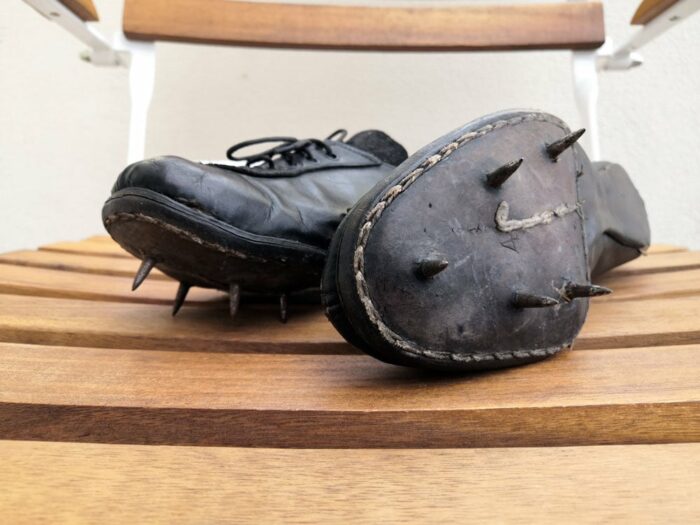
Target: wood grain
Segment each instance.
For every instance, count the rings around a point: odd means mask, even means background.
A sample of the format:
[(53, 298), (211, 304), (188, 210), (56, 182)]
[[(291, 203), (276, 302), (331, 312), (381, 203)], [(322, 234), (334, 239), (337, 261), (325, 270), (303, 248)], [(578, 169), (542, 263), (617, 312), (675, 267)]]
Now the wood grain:
[[(0, 264), (10, 264), (38, 268), (42, 268), (83, 273), (133, 278), (139, 268), (141, 261), (135, 258), (126, 259), (126, 258), (97, 255), (84, 255), (76, 253), (58, 252), (39, 250), (35, 251), (19, 251), (0, 254)], [(157, 269), (153, 269), (148, 278), (150, 280), (173, 280)]]
[(646, 256), (640, 257), (612, 270), (605, 277), (613, 277), (632, 275), (639, 275), (652, 273), (671, 272), (687, 270), (700, 269), (700, 252), (687, 252), (681, 252), (659, 253), (652, 256)]
[(624, 301), (592, 302), (587, 320), (574, 344), (577, 349), (621, 348), (636, 346), (653, 346), (695, 343), (700, 342), (700, 298), (696, 296), (635, 302)]
[(676, 4), (679, 0), (642, 0), (631, 20), (631, 24), (636, 25), (644, 25), (650, 22), (665, 12), (669, 8)]
[(109, 235), (94, 235), (88, 237), (84, 239), (84, 241), (93, 242), (104, 242), (108, 243), (117, 244)]
[(384, 364), (365, 356), (338, 356), (246, 355), (55, 347), (4, 344), (0, 346), (0, 439), (187, 445), (261, 446), (310, 448), (399, 447), (414, 448), (536, 446), (689, 442), (700, 441), (700, 345), (568, 352), (536, 365), (478, 374), (447, 377)]
[[(153, 304), (172, 305), (179, 284), (173, 280), (148, 279), (135, 291), (131, 290), (132, 278), (103, 275), (88, 275), (66, 271), (5, 264), (0, 264), (0, 293), (45, 297), (67, 298), (94, 301), (110, 301)], [(193, 287), (188, 294), (187, 303), (191, 305), (212, 304), (212, 303), (223, 304), (228, 301), (228, 294), (216, 290)]]
[(126, 0), (123, 24), (125, 34), (130, 38), (144, 40), (164, 40), (252, 46), (335, 49), (450, 51), (514, 49), (591, 49), (599, 47), (605, 39), (602, 5), (598, 2), (495, 5), (472, 5), (429, 7), (392, 7), (243, 2), (226, 0)]
[(647, 255), (653, 255), (670, 253), (687, 252), (688, 250), (687, 248), (680, 246), (668, 244), (655, 244), (650, 246), (646, 252)]
[(87, 301), (8, 295), (0, 295), (0, 341), (79, 346), (94, 346), (114, 348), (143, 348), (187, 351), (289, 353), (318, 354), (345, 354), (357, 352), (342, 339), (322, 314), (320, 308), (291, 304), (288, 324), (280, 324), (277, 307), (272, 305), (244, 305), (234, 320), (229, 317), (227, 305), (204, 307), (193, 307), (185, 303), (178, 316), (172, 318), (170, 306)]
[(94, 22), (100, 20), (97, 11), (92, 0), (59, 0), (61, 4), (62, 4), (82, 20), (86, 22)]
[(0, 442), (0, 481), (5, 489), (0, 494), (0, 509), (9, 524), (59, 523), (195, 523), (493, 523), (697, 523), (700, 518), (699, 480), (700, 444), (586, 447), (436, 450), (301, 450), (171, 447), (20, 442)]
[(599, 298), (598, 301), (635, 301), (700, 295), (700, 269), (672, 272), (650, 273), (639, 275), (635, 274), (631, 275), (609, 274), (604, 276), (595, 282), (611, 288), (614, 293)]

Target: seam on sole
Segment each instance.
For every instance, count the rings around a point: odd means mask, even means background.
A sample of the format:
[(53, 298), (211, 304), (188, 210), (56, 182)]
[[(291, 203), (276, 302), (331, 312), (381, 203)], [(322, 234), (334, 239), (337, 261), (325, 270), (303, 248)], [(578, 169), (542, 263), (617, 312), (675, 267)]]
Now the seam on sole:
[(104, 221), (106, 227), (117, 222), (128, 221), (135, 221), (153, 224), (190, 241), (194, 242), (204, 247), (218, 252), (228, 256), (232, 256), (244, 260), (249, 260), (259, 262), (268, 262), (268, 259), (263, 258), (246, 254), (240, 251), (234, 250), (206, 240), (188, 231), (177, 227), (149, 216), (135, 213), (128, 213), (124, 212), (108, 216)]
[[(169, 197), (165, 197), (151, 190), (145, 189), (138, 189), (134, 193), (129, 193), (130, 189), (124, 189), (118, 194), (113, 195), (108, 199), (107, 203), (129, 197), (143, 199), (165, 207), (174, 212), (191, 214), (193, 218), (200, 215), (208, 221), (214, 222), (213, 227), (219, 228), (229, 234), (247, 242), (270, 246), (278, 249), (303, 250), (325, 257), (327, 254), (327, 250), (301, 242), (282, 239), (246, 232), (233, 227), (217, 217), (200, 209), (192, 207)], [(119, 212), (108, 217), (123, 214), (132, 212)], [(164, 203), (161, 198), (167, 199)]]

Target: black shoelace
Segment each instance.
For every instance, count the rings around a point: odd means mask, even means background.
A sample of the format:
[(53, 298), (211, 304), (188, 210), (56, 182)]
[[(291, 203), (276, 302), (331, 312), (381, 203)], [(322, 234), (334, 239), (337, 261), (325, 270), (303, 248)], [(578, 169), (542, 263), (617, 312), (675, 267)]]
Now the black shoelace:
[[(300, 140), (293, 137), (265, 137), (241, 142), (230, 147), (226, 153), (228, 159), (234, 161), (245, 161), (248, 167), (263, 165), (274, 170), (277, 161), (283, 161), (289, 166), (297, 165), (306, 160), (313, 162), (318, 162), (318, 158), (314, 157), (314, 152), (319, 152), (331, 158), (337, 158), (331, 147), (322, 140), (316, 139), (306, 139)], [(246, 156), (236, 157), (236, 152), (247, 147), (267, 143), (281, 143), (262, 152)], [(347, 135), (347, 130), (339, 129), (328, 136), (325, 140), (335, 140), (342, 141)]]

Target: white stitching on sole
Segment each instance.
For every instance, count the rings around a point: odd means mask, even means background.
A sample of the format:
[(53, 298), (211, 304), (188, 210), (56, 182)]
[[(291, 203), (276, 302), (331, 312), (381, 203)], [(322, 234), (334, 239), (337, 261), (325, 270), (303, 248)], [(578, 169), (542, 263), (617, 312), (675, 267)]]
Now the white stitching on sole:
[[(484, 353), (480, 354), (461, 354), (449, 352), (440, 352), (423, 349), (414, 343), (403, 338), (390, 329), (382, 320), (370, 297), (364, 273), (364, 253), (371, 229), (391, 203), (418, 178), (462, 146), (473, 140), (505, 127), (533, 121), (547, 122), (558, 126), (568, 133), (569, 131), (562, 121), (552, 116), (540, 113), (531, 113), (505, 120), (497, 121), (465, 134), (441, 148), (439, 152), (429, 157), (409, 173), (397, 184), (386, 190), (383, 197), (365, 216), (365, 221), (360, 230), (354, 252), (353, 263), (357, 293), (369, 319), (376, 327), (383, 338), (389, 343), (409, 353), (421, 355), (430, 358), (442, 360), (450, 360), (462, 363), (478, 362), (516, 358), (545, 357), (551, 355), (572, 344), (572, 340), (559, 347), (521, 351)], [(572, 211), (578, 209), (577, 204)]]

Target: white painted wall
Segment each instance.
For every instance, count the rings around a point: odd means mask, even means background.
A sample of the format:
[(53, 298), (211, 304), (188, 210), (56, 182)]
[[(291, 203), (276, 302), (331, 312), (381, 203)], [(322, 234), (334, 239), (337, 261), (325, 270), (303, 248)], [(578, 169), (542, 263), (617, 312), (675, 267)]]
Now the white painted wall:
[[(168, 44), (159, 44), (156, 86), (146, 149), (149, 156), (172, 153), (194, 158), (221, 158), (229, 144), (248, 138), (273, 134), (322, 137), (341, 126), (355, 131), (371, 127), (384, 129), (412, 150), (483, 113), (511, 107), (536, 107), (563, 117), (573, 128), (581, 123), (573, 99), (569, 52), (454, 54), (382, 54), (260, 50)], [(101, 233), (100, 208), (125, 160), (128, 107), (127, 74), (125, 69), (97, 68), (77, 60), (82, 47), (58, 26), (46, 21), (19, 0), (0, 2), (0, 252)], [(646, 201), (652, 224), (653, 240), (700, 248), (700, 15), (696, 15), (650, 45), (644, 52), (646, 64), (634, 71), (605, 73), (601, 80), (601, 130), (604, 158), (622, 163), (632, 175)], [(633, 30), (628, 24), (638, 0), (607, 2), (606, 21), (609, 35), (620, 41)], [(119, 26), (120, 2), (104, 0), (96, 2), (108, 30)]]

